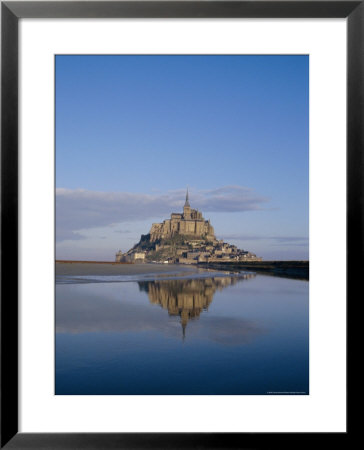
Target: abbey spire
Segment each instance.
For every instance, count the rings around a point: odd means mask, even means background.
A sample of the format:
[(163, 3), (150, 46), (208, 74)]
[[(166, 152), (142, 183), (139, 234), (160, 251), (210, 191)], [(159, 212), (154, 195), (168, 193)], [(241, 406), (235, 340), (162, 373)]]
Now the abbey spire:
[(189, 200), (189, 195), (188, 188), (187, 186), (186, 197), (185, 204), (184, 206), (190, 207)]
[(187, 220), (191, 219), (191, 208), (189, 202), (189, 198), (188, 187), (186, 193), (186, 198), (183, 210), (183, 217), (186, 221)]

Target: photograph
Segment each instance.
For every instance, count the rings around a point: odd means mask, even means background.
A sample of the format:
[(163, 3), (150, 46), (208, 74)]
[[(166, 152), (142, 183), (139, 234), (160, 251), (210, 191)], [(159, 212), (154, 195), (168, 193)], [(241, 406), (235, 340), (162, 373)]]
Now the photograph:
[(55, 54), (55, 395), (309, 395), (309, 54), (277, 55), (209, 54), (183, 55)]

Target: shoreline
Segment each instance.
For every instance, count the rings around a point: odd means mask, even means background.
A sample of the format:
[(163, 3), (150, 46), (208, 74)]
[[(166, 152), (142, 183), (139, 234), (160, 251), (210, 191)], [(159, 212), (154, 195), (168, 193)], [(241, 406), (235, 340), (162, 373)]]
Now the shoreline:
[(105, 276), (122, 275), (165, 274), (173, 272), (186, 273), (197, 273), (207, 269), (195, 266), (189, 266), (174, 264), (144, 264), (124, 263), (106, 262), (74, 261), (67, 262), (61, 261), (56, 261), (55, 270), (56, 268), (56, 276), (89, 276), (98, 275)]
[(102, 264), (119, 265), (123, 265), (128, 264), (126, 265), (134, 264), (131, 262), (126, 262), (106, 261), (95, 261), (89, 260), (91, 261), (85, 260), (57, 260), (54, 262), (61, 264)]
[(294, 279), (309, 280), (309, 261), (257, 261), (245, 262), (241, 261), (235, 262), (236, 261), (230, 262), (225, 262), (199, 263), (198, 266), (205, 268), (220, 270), (251, 270), (259, 274), (263, 274)]
[(104, 276), (121, 275), (138, 275), (178, 273), (193, 274), (200, 273), (207, 270), (218, 271), (250, 271), (258, 274), (282, 277), (301, 280), (309, 280), (309, 261), (267, 261), (245, 262), (222, 262), (191, 264), (192, 265), (180, 264), (144, 263), (138, 264), (126, 262), (75, 261), (69, 260), (56, 260), (56, 276), (85, 276), (100, 275)]

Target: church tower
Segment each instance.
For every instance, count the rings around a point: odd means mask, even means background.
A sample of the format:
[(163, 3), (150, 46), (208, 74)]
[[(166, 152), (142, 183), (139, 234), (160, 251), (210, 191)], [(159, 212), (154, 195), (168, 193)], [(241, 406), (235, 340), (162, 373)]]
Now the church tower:
[(191, 208), (189, 202), (189, 197), (188, 188), (187, 188), (185, 204), (184, 203), (183, 214), (183, 218), (186, 220), (191, 219)]

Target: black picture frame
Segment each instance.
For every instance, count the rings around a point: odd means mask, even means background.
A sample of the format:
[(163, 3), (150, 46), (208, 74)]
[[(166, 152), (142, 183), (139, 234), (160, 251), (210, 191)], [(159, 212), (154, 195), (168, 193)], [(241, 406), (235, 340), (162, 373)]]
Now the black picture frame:
[(1, 448), (12, 449), (94, 449), (113, 448), (150, 449), (174, 448), (179, 449), (226, 448), (258, 448), (275, 446), (297, 448), (297, 444), (307, 446), (314, 439), (316, 445), (327, 444), (327, 439), (331, 437), (343, 448), (347, 447), (351, 430), (347, 414), (347, 432), (343, 433), (54, 433), (18, 433), (18, 220), (18, 21), (22, 18), (253, 18), (347, 18), (347, 194), (347, 302), (357, 300), (356, 282), (364, 272), (363, 247), (364, 188), (363, 184), (364, 114), (364, 1), (293, 1), (237, 1), (97, 1), (87, 2), (7, 1), (1, 2), (1, 60), (2, 66), (1, 89), (1, 256)]

